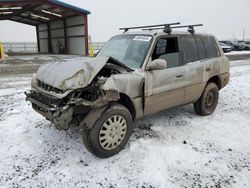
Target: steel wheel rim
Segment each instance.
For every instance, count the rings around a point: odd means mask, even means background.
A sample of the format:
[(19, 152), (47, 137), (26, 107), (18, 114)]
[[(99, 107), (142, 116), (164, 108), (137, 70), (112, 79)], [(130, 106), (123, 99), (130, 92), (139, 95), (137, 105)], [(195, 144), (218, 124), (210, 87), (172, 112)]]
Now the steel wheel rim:
[(209, 91), (206, 96), (205, 100), (205, 104), (206, 108), (208, 108), (212, 106), (214, 102), (214, 98), (215, 98), (214, 96), (214, 92), (213, 91)]
[(103, 124), (100, 130), (99, 137), (99, 142), (102, 148), (106, 150), (113, 150), (115, 149), (121, 144), (125, 137), (127, 130), (127, 124), (125, 118), (119, 115), (114, 115), (106, 120)]

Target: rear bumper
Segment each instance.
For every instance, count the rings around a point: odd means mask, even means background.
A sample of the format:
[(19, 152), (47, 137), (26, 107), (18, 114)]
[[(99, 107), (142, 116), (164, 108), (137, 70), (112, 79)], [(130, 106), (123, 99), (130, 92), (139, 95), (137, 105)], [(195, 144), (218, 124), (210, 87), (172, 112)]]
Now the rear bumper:
[(230, 78), (230, 73), (226, 73), (219, 75), (221, 83), (221, 89), (225, 87), (229, 82)]

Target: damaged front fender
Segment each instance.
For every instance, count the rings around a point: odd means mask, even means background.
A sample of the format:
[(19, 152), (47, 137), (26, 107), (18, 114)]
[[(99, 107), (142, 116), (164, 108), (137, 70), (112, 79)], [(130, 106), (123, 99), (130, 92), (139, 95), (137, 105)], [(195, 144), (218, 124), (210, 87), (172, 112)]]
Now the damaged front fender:
[(80, 128), (83, 129), (91, 129), (96, 121), (96, 120), (100, 118), (104, 111), (107, 109), (108, 105), (106, 105), (104, 106), (99, 108), (95, 108), (91, 110), (88, 114), (80, 124)]
[(137, 71), (125, 73), (123, 74), (118, 74), (114, 75), (107, 79), (107, 80), (101, 88), (104, 90), (108, 91), (110, 90), (117, 91), (117, 92), (125, 94), (131, 98), (136, 98), (142, 96), (143, 89), (142, 88), (144, 78), (144, 74), (142, 71), (138, 70)]

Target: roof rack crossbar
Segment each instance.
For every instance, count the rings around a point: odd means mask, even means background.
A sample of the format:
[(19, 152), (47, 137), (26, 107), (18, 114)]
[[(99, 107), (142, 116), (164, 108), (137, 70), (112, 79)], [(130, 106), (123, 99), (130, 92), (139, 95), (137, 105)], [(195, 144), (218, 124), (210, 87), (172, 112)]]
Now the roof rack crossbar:
[(147, 28), (141, 30), (147, 31), (158, 30), (165, 29), (165, 27), (158, 27), (154, 28)]
[(203, 26), (203, 24), (196, 24), (192, 25), (185, 25), (181, 26), (183, 25), (171, 27), (174, 28), (181, 28), (190, 27), (194, 27)]
[(203, 24), (196, 24), (192, 25), (188, 25), (180, 26), (175, 26), (171, 28), (183, 28), (188, 27), (188, 32), (192, 33), (193, 35), (195, 32), (194, 27), (203, 26)]
[(174, 25), (179, 25), (180, 23), (181, 22), (178, 22), (174, 23), (163, 24), (155, 25), (151, 25), (143, 26), (133, 27), (119, 28), (119, 30), (124, 30), (124, 32), (127, 32), (128, 30), (135, 29), (144, 29), (148, 28), (161, 27), (161, 26), (167, 29), (168, 27), (168, 29), (172, 27), (169, 26)]
[[(193, 34), (195, 33), (194, 27), (203, 26), (203, 24), (195, 24), (193, 25), (188, 25), (180, 26), (182, 25), (178, 26), (176, 26), (169, 28), (172, 29), (179, 28), (183, 28), (188, 27), (188, 31)], [(166, 32), (164, 29), (166, 28), (164, 27), (157, 27), (153, 28), (146, 28), (141, 30), (146, 30), (150, 31), (155, 30), (162, 30), (162, 29)]]

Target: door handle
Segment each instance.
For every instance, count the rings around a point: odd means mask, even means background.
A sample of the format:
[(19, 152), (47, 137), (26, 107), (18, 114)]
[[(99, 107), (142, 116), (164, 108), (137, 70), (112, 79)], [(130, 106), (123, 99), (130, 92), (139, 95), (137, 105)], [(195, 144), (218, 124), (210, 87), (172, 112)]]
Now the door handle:
[(175, 77), (179, 78), (183, 77), (183, 75), (178, 75)]

